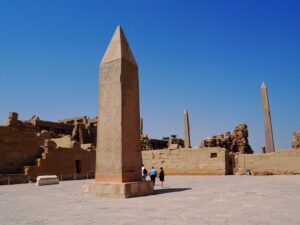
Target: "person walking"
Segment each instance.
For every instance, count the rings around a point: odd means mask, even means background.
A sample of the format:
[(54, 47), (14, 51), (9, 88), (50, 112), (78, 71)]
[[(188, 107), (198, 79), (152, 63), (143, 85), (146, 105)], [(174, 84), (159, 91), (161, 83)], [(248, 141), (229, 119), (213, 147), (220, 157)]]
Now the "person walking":
[(153, 166), (149, 173), (150, 178), (154, 185), (155, 185), (155, 179), (157, 176), (157, 172), (155, 168)]
[(161, 168), (160, 166), (159, 179), (161, 182), (161, 187), (163, 187), (163, 185), (165, 177), (165, 174), (162, 166)]
[(141, 174), (142, 172), (142, 179), (145, 180), (146, 180), (147, 174), (148, 172), (144, 165), (142, 165)]

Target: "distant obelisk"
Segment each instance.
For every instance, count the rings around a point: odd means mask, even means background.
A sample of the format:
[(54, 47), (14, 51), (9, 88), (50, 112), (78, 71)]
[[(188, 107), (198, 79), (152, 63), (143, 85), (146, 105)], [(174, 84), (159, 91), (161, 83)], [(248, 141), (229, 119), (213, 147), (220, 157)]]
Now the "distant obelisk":
[(100, 65), (100, 72), (99, 109), (97, 133), (96, 172), (95, 179), (95, 183), (84, 186), (84, 193), (98, 196), (117, 197), (132, 197), (151, 194), (153, 193), (153, 183), (146, 181), (142, 181), (141, 169), (142, 165), (142, 161), (140, 139), (140, 119), (139, 94), (138, 67), (125, 36), (120, 26), (118, 26), (105, 53)]
[(184, 113), (184, 144), (185, 148), (191, 148), (190, 135), (190, 130), (189, 119), (188, 112), (185, 108)]
[(269, 102), (268, 95), (268, 91), (266, 86), (264, 82), (263, 82), (261, 86), (262, 103), (264, 116), (265, 134), (266, 149), (266, 153), (275, 152), (274, 142), (273, 137), (272, 124), (271, 119)]
[(141, 116), (140, 121), (140, 135), (143, 135), (143, 119)]

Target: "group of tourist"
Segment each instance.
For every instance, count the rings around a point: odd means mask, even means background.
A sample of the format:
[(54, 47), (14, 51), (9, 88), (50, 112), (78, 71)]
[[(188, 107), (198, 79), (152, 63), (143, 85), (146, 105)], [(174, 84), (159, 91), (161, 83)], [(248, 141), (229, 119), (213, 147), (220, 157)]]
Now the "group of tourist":
[(142, 176), (143, 180), (147, 180), (146, 179), (149, 174), (150, 178), (150, 179), (153, 183), (155, 186), (155, 179), (157, 178), (159, 179), (161, 183), (161, 187), (163, 187), (163, 186), (165, 175), (163, 168), (164, 167), (160, 167), (160, 171), (158, 174), (157, 171), (153, 166), (149, 172), (148, 174), (148, 172), (144, 165), (142, 165)]

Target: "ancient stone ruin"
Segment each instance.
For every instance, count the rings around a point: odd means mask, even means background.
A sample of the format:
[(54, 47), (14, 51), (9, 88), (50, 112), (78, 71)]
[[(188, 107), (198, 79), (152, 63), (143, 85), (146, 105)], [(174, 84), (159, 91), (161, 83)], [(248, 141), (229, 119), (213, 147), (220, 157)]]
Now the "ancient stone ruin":
[(4, 157), (0, 157), (0, 179), (2, 174), (11, 174), (8, 176), (4, 176), (4, 179), (0, 180), (0, 184), (17, 183), (26, 181), (35, 180), (38, 175), (49, 174), (56, 174), (62, 179), (77, 179), (89, 177), (93, 179), (95, 168), (94, 162), (95, 158), (95, 146), (90, 135), (84, 139), (85, 143), (81, 143), (72, 137), (72, 132), (76, 126), (69, 124), (40, 120), (38, 116), (33, 116), (30, 120), (24, 121), (19, 121), (17, 112), (10, 112), (4, 126), (0, 126), (0, 154)]
[(248, 128), (246, 124), (241, 124), (237, 126), (236, 126), (232, 135), (228, 130), (225, 134), (225, 135), (221, 134), (212, 136), (207, 138), (202, 141), (200, 146), (201, 148), (210, 147), (215, 147), (226, 148), (229, 152), (247, 154), (252, 154), (253, 152), (248, 140)]
[(293, 134), (292, 149), (300, 149), (300, 132), (294, 132)]
[(233, 152), (239, 152), (245, 154), (253, 154), (253, 151), (250, 145), (249, 146), (248, 135), (248, 128), (246, 124), (241, 124), (237, 126), (236, 127), (232, 135), (232, 140), (231, 149), (229, 149)]

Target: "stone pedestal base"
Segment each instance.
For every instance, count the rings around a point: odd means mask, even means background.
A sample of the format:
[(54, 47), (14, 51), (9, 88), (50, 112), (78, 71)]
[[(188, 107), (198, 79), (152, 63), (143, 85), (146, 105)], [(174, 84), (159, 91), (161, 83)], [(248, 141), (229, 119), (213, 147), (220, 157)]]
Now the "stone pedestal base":
[(126, 198), (142, 196), (150, 195), (154, 193), (154, 187), (152, 182), (150, 181), (141, 181), (141, 182), (119, 183), (103, 183), (97, 182), (84, 184), (83, 187), (83, 194), (84, 196), (89, 195), (100, 197), (121, 198)]

